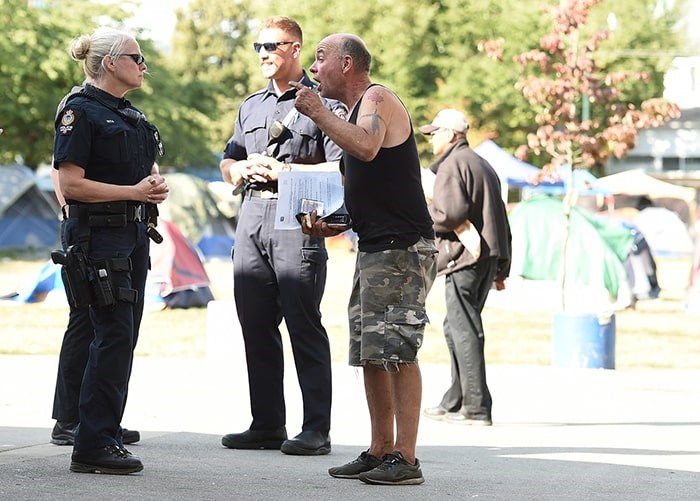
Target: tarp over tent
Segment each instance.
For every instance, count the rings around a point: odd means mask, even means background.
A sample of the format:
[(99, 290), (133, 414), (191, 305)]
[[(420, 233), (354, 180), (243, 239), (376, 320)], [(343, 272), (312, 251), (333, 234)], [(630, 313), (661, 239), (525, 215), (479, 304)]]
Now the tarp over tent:
[(675, 257), (685, 255), (692, 255), (694, 250), (693, 240), (686, 226), (675, 212), (662, 207), (647, 207), (637, 213), (633, 221), (635, 225), (645, 237), (653, 254), (659, 256)]
[(0, 249), (47, 248), (55, 247), (59, 241), (59, 228), (58, 209), (42, 192), (38, 187), (34, 173), (28, 167), (17, 165), (0, 166)]
[(541, 173), (540, 169), (532, 165), (518, 159), (501, 148), (496, 143), (491, 140), (486, 140), (474, 148), (475, 152), (488, 161), (497, 173), (501, 181), (502, 189), (506, 191), (510, 188), (520, 188), (538, 186), (564, 186), (561, 181), (549, 181), (537, 182), (536, 179)]
[(158, 231), (163, 235), (163, 242), (159, 244), (152, 244), (150, 253), (152, 267), (149, 274), (149, 283), (160, 283), (160, 294), (170, 308), (182, 308), (206, 306), (208, 302), (214, 299), (210, 289), (210, 281), (197, 250), (191, 242), (186, 239), (173, 222), (161, 218), (158, 225)]
[(649, 175), (638, 169), (634, 169), (598, 178), (596, 182), (596, 186), (604, 189), (613, 194), (640, 195), (645, 195), (652, 199), (659, 198), (675, 198), (680, 199), (688, 203), (694, 202), (696, 197), (696, 190), (693, 188), (685, 187), (676, 185), (659, 180)]
[[(696, 205), (696, 197), (697, 193), (695, 188), (681, 186), (666, 182), (649, 175), (639, 169), (635, 169), (614, 174), (599, 178), (595, 183), (595, 187), (606, 190), (615, 196), (615, 208), (630, 206), (629, 202), (625, 204), (623, 198), (638, 198), (643, 196), (648, 198), (659, 205), (678, 213), (685, 224), (693, 224)], [(632, 202), (631, 206), (636, 205)]]
[[(566, 268), (568, 285), (573, 289), (580, 288), (607, 294), (612, 301), (627, 306), (632, 300), (627, 274), (623, 263), (632, 249), (634, 238), (632, 232), (616, 221), (599, 219), (579, 207), (572, 207), (571, 214)], [(533, 280), (560, 280), (563, 241), (565, 228), (562, 202), (556, 198), (545, 196), (536, 196), (518, 204), (509, 216), (512, 234), (513, 255), (510, 275)]]

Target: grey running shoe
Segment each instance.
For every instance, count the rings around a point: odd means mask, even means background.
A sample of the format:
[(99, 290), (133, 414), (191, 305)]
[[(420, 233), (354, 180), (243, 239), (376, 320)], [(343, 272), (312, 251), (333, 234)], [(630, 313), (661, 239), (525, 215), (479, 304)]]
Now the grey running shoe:
[(358, 477), (361, 481), (368, 484), (387, 485), (416, 485), (421, 484), (425, 481), (420, 468), (420, 463), (417, 457), (415, 465), (410, 465), (399, 451), (395, 451), (384, 456), (383, 463), (370, 471), (360, 474)]
[(355, 479), (359, 478), (359, 474), (372, 470), (382, 464), (382, 460), (370, 454), (369, 455), (369, 449), (360, 454), (360, 456), (352, 461), (340, 466), (329, 468), (328, 472), (330, 476), (337, 478)]

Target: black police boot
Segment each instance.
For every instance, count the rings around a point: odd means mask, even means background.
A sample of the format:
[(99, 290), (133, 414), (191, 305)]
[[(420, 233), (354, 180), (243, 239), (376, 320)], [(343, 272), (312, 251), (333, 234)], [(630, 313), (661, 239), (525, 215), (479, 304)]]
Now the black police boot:
[(74, 445), (74, 433), (78, 423), (74, 422), (65, 422), (57, 421), (51, 432), (51, 443), (57, 445)]
[(126, 474), (135, 473), (143, 470), (143, 465), (139, 458), (132, 454), (123, 447), (116, 444), (111, 444), (102, 448), (88, 451), (73, 451), (70, 471), (81, 473)]

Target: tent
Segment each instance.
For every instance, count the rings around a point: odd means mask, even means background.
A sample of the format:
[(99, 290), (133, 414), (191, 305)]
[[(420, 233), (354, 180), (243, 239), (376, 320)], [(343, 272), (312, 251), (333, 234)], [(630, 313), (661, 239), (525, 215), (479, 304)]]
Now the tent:
[[(197, 249), (192, 243), (187, 240), (172, 222), (161, 219), (157, 228), (163, 237), (163, 242), (159, 244), (150, 243), (151, 269), (148, 276), (146, 290), (146, 302), (149, 308), (157, 307), (184, 308), (206, 306), (209, 301), (213, 300), (209, 279)], [(65, 292), (61, 276), (61, 267), (48, 260), (31, 281), (16, 291), (10, 299), (19, 302), (45, 302), (57, 304), (66, 304)]]
[(675, 257), (693, 254), (694, 248), (693, 241), (687, 227), (676, 213), (663, 207), (647, 207), (637, 213), (633, 220), (635, 225), (645, 237), (653, 254), (657, 256)]
[(639, 169), (635, 169), (614, 174), (599, 178), (595, 183), (596, 188), (604, 189), (615, 196), (615, 208), (630, 206), (635, 206), (638, 199), (643, 196), (648, 197), (656, 205), (660, 205), (677, 212), (683, 221), (687, 224), (693, 222), (696, 203), (696, 197), (697, 193), (695, 188), (685, 187), (662, 181), (651, 176)]
[(19, 165), (0, 166), (0, 249), (51, 248), (59, 245), (59, 228), (58, 207), (48, 198), (43, 195), (37, 184), (35, 175), (29, 168)]
[[(610, 303), (627, 306), (632, 302), (629, 280), (624, 263), (633, 248), (634, 234), (615, 220), (604, 220), (578, 207), (572, 207), (571, 212), (568, 249), (566, 266), (568, 291), (573, 291), (577, 308), (583, 310), (598, 311), (601, 304)], [(553, 197), (539, 195), (518, 204), (509, 216), (511, 228), (513, 253), (510, 275), (532, 280), (546, 280), (555, 281), (560, 279), (562, 263), (562, 250), (565, 227), (562, 201)]]
[(160, 284), (160, 296), (164, 299), (167, 306), (171, 308), (182, 308), (206, 306), (208, 302), (214, 299), (209, 286), (210, 282), (199, 253), (195, 247), (178, 229), (174, 223), (165, 219), (160, 219), (157, 229), (163, 236), (162, 244), (151, 244), (151, 269), (149, 275), (149, 282)]
[(518, 159), (501, 148), (497, 144), (491, 140), (486, 140), (473, 149), (478, 155), (487, 160), (497, 173), (500, 179), (504, 193), (504, 201), (507, 201), (507, 190), (510, 188), (522, 188), (538, 186), (551, 187), (564, 185), (561, 181), (546, 181), (538, 182), (537, 178), (541, 173), (541, 169)]
[(599, 178), (596, 183), (597, 186), (606, 190), (613, 194), (640, 195), (645, 195), (652, 199), (663, 198), (671, 198), (680, 199), (688, 203), (693, 202), (696, 197), (696, 190), (692, 188), (680, 186), (659, 180), (637, 169), (614, 174)]
[(186, 173), (168, 173), (164, 175), (170, 188), (169, 198), (159, 206), (160, 215), (164, 218), (173, 222), (188, 240), (196, 244), (205, 258), (224, 257), (230, 257), (235, 235), (235, 219), (225, 216), (220, 209), (216, 198), (209, 189), (208, 184), (205, 180)]

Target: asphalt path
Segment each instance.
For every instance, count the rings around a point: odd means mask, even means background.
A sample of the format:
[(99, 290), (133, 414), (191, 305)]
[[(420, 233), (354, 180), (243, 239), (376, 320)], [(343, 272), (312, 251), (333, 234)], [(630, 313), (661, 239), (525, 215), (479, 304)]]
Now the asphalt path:
[[(354, 458), (369, 445), (369, 426), (361, 373), (344, 365), (333, 366), (334, 396), (331, 436), (334, 451), (328, 456), (294, 457), (275, 451), (241, 451), (224, 449), (219, 442), (222, 434), (246, 430), (250, 421), (245, 364), (240, 350), (233, 346), (196, 360), (136, 357), (123, 426), (140, 430), (143, 439), (129, 448), (144, 461), (143, 472), (126, 476), (78, 474), (68, 471), (71, 448), (50, 445), (51, 407), (57, 360), (52, 356), (0, 355), (0, 499), (24, 500), (87, 499), (191, 500), (247, 499), (388, 499), (585, 500), (696, 500), (700, 498), (700, 370), (612, 370), (514, 366), (489, 366), (487, 372), (494, 400), (493, 427), (470, 427), (422, 418), (417, 449), (426, 481), (422, 486), (382, 487), (329, 477), (326, 469)], [(449, 379), (448, 366), (423, 365), (423, 405), (436, 405)], [(288, 363), (286, 380), (288, 432), (291, 437), (301, 430), (301, 402), (292, 363)]]

